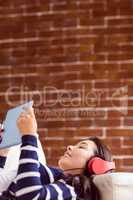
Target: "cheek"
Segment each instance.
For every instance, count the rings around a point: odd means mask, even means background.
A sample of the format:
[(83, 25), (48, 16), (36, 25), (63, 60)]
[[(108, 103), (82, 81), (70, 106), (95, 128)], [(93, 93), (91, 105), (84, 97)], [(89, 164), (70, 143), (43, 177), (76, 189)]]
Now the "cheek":
[(86, 161), (84, 158), (79, 157), (77, 158), (73, 161), (73, 167), (76, 168), (84, 168), (85, 167)]
[(72, 155), (73, 161), (75, 158), (75, 161), (80, 163), (81, 164), (85, 166), (86, 162), (93, 156), (94, 156), (94, 151), (90, 149), (89, 151), (83, 150), (85, 149), (79, 149), (81, 150), (76, 150), (74, 153), (74, 150)]
[(86, 163), (89, 159), (90, 156), (89, 156), (88, 152), (86, 152), (81, 150), (79, 151), (73, 152), (72, 157), (74, 167), (75, 166), (79, 167), (80, 169), (80, 167), (83, 168), (84, 167)]
[(58, 160), (58, 165), (61, 169), (65, 170), (67, 169), (82, 168), (84, 167), (86, 163), (86, 159), (82, 156), (82, 153), (79, 157), (79, 154), (75, 153), (77, 154), (72, 154), (72, 157), (64, 157), (64, 156), (60, 158), (59, 162)]

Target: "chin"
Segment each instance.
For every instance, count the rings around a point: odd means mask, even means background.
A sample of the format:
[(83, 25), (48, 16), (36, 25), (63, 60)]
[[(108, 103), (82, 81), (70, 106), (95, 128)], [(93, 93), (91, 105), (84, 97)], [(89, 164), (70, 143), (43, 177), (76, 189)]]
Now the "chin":
[(72, 168), (70, 167), (68, 159), (62, 157), (58, 162), (58, 165), (60, 169), (65, 170)]

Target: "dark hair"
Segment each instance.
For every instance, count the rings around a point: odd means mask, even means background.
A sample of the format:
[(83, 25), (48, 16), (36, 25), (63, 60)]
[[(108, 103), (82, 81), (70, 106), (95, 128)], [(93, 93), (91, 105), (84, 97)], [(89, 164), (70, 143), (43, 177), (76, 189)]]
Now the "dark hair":
[[(87, 163), (85, 167), (85, 168), (82, 174), (80, 175), (72, 175), (68, 176), (68, 178), (66, 182), (74, 187), (77, 194), (77, 200), (100, 200), (100, 194), (97, 188), (94, 184), (92, 180), (93, 180), (93, 178), (92, 174), (89, 174), (87, 170)], [(84, 140), (89, 140), (93, 141), (96, 145), (97, 147), (97, 151), (94, 151), (94, 156), (97, 156), (107, 161), (112, 161), (112, 156), (110, 151), (107, 147), (99, 138), (95, 137), (90, 137)]]

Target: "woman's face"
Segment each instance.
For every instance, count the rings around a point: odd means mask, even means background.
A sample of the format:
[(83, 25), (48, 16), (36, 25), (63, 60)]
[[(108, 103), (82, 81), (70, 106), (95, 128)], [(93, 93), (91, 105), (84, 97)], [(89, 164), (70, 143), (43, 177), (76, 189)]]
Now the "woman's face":
[(79, 172), (79, 170), (76, 168), (80, 168), (80, 171), (81, 172), (85, 166), (87, 161), (89, 160), (89, 158), (93, 156), (95, 151), (97, 150), (96, 144), (93, 141), (89, 140), (85, 140), (83, 141), (82, 141), (73, 146), (72, 145), (68, 146), (66, 151), (62, 157), (59, 160), (58, 164), (61, 169), (65, 171), (66, 169), (68, 172), (69, 173), (74, 174)]

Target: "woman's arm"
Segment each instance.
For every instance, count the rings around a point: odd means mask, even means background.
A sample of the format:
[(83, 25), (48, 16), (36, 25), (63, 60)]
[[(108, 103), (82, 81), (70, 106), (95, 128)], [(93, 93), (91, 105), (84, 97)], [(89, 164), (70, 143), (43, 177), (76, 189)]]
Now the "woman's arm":
[(56, 200), (60, 199), (65, 200), (65, 199), (69, 200), (75, 197), (76, 197), (75, 193), (73, 188), (61, 181), (58, 181), (52, 184), (42, 185), (41, 180), (41, 175), (39, 172), (39, 165), (37, 153), (37, 141), (35, 136), (27, 135), (26, 135), (22, 137), (22, 143), (20, 161), (17, 178), (15, 179), (17, 189), (16, 194), (17, 199), (19, 200), (26, 199), (24, 200), (35, 199), (44, 200), (49, 199), (53, 200), (58, 199)]
[[(35, 123), (35, 126), (33, 122), (33, 120), (36, 124), (35, 119), (34, 116), (33, 111), (28, 111), (28, 115), (26, 116), (27, 115), (23, 113), (23, 114), (21, 119), (21, 115), (18, 121), (18, 126), (20, 129), (21, 134), (22, 132), (22, 143), (20, 161), (19, 165), (18, 174), (15, 181), (16, 183), (16, 189), (17, 187), (16, 196), (17, 200), (21, 200), (23, 199), (27, 200), (31, 199), (38, 200), (56, 200), (54, 199), (61, 200), (66, 200), (76, 199), (76, 195), (73, 188), (65, 183), (64, 181), (58, 181), (52, 184), (43, 185), (41, 181), (41, 175), (39, 171), (39, 165), (37, 151), (37, 140), (35, 134), (36, 130), (37, 131), (35, 127), (37, 127)], [(23, 129), (27, 124), (29, 126), (25, 128), (28, 130), (27, 131)], [(31, 124), (32, 127), (30, 131), (29, 124)], [(23, 122), (23, 128), (22, 127), (22, 120)], [(21, 121), (21, 126), (20, 124)]]

